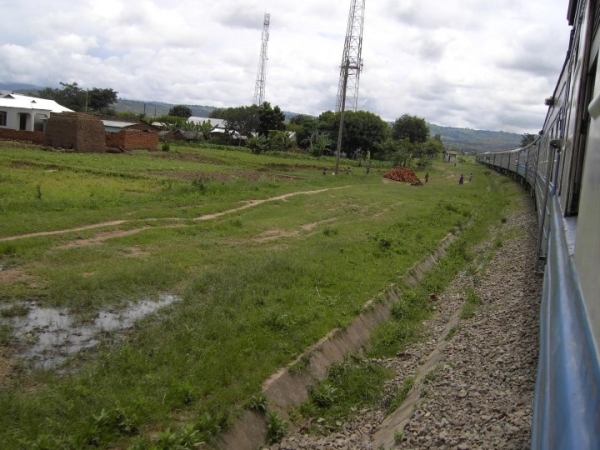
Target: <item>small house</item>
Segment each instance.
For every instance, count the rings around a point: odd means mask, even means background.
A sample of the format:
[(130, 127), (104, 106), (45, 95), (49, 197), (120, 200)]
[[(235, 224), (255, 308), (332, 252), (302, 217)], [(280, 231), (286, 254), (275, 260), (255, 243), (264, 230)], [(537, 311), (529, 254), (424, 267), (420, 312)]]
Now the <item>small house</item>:
[(450, 151), (446, 151), (444, 154), (444, 160), (449, 163), (456, 163), (458, 155), (458, 152)]
[(36, 131), (41, 132), (45, 131), (47, 121), (52, 114), (67, 112), (72, 112), (71, 110), (60, 105), (52, 100), (37, 98), (14, 93), (5, 93), (0, 93), (0, 129), (35, 132)]

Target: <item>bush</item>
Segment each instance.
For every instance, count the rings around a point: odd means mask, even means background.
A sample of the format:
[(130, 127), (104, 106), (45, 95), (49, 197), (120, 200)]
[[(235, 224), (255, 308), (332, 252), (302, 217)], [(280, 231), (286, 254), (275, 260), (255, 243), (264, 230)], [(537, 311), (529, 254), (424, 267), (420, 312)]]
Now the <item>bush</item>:
[(281, 441), (285, 435), (287, 427), (287, 422), (279, 416), (276, 412), (272, 412), (267, 415), (267, 442), (270, 444), (277, 443)]

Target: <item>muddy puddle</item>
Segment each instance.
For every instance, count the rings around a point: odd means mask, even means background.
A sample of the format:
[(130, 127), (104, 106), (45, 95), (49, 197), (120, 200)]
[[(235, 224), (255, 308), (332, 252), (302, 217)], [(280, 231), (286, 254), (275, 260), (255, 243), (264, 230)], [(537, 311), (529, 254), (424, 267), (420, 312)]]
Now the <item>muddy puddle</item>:
[(103, 311), (97, 314), (94, 320), (86, 323), (78, 323), (69, 313), (66, 309), (47, 308), (41, 307), (33, 302), (24, 302), (20, 304), (28, 309), (27, 314), (19, 317), (5, 318), (0, 318), (0, 325), (10, 325), (13, 329), (13, 337), (18, 342), (17, 346), (18, 350), (16, 357), (29, 361), (35, 368), (52, 369), (59, 367), (71, 356), (82, 350), (92, 348), (98, 345), (104, 333), (131, 328), (135, 322), (169, 305), (181, 300), (178, 296), (164, 295), (157, 301), (144, 300), (130, 305), (127, 309), (117, 312)]

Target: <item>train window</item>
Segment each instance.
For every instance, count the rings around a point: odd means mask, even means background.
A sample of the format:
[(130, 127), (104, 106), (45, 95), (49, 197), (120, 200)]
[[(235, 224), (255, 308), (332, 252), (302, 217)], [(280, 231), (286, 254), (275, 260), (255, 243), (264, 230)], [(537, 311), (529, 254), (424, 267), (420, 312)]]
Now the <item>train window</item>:
[(569, 180), (570, 181), (566, 215), (578, 215), (581, 186), (583, 175), (583, 168), (587, 144), (587, 136), (590, 125), (590, 116), (586, 106), (592, 101), (594, 94), (594, 87), (597, 69), (597, 61), (595, 61), (586, 79), (585, 88), (585, 100), (581, 124), (581, 133), (578, 145), (573, 150), (571, 169)]
[(594, 14), (593, 31), (593, 35), (594, 37), (597, 33), (600, 26), (600, 4), (597, 2), (595, 2), (594, 9)]

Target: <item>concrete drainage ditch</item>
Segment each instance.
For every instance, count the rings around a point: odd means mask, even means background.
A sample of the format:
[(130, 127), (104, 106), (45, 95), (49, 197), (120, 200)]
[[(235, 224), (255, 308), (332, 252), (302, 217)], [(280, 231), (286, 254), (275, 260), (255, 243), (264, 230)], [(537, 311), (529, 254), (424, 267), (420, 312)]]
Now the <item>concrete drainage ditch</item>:
[[(399, 300), (399, 291), (396, 285), (392, 285), (380, 295), (378, 300), (371, 300), (364, 306), (364, 312), (360, 315), (344, 330), (334, 330), (294, 361), (271, 376), (263, 385), (262, 391), (268, 402), (268, 409), (287, 419), (290, 408), (297, 406), (308, 399), (309, 388), (325, 378), (329, 367), (344, 360), (347, 355), (360, 353), (365, 345), (369, 342), (372, 330), (389, 318), (392, 304)], [(228, 450), (254, 450), (265, 443), (267, 435), (267, 425), (264, 415), (251, 411), (245, 410), (234, 426), (220, 437), (219, 447)], [(416, 286), (422, 278), (437, 262), (445, 253), (449, 245), (458, 237), (454, 234), (449, 234), (441, 242), (437, 250), (424, 258), (409, 270), (403, 280), (410, 286)], [(289, 368), (302, 361), (308, 361), (307, 368), (299, 373), (291, 373)]]

